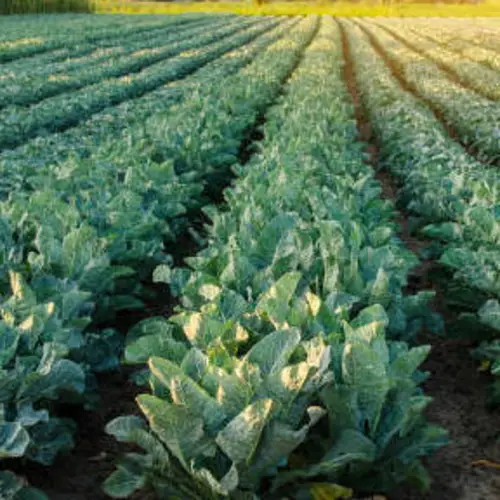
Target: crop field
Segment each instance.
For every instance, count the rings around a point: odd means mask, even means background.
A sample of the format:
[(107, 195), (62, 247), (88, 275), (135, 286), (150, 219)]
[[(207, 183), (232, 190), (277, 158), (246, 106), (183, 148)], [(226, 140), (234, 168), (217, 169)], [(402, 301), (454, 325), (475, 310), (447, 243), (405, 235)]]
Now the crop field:
[(500, 499), (500, 41), (500, 18), (336, 18), (316, 15), (292, 17), (189, 13), (172, 16), (38, 15), (0, 17), (0, 500), (103, 500), (107, 498), (207, 500), (349, 499), (428, 500), (496, 500)]

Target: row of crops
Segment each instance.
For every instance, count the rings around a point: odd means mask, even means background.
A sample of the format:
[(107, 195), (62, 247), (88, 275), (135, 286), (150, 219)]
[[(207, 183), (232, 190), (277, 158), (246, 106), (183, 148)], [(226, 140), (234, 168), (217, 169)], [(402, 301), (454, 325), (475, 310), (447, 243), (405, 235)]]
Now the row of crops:
[[(412, 271), (422, 257), (439, 262), (449, 307), (454, 309), (453, 333), (473, 334), (479, 345), (474, 354), (494, 372), (500, 371), (500, 304), (497, 205), (499, 148), (495, 21), (482, 21), (481, 53), (470, 55), (478, 42), (471, 27), (456, 47), (451, 20), (433, 32), (420, 20), (409, 28), (392, 20), (337, 20), (327, 17), (282, 18), (192, 15), (170, 17), (100, 17), (72, 16), (0, 19), (0, 415), (0, 498), (45, 500), (46, 494), (26, 483), (22, 467), (32, 462), (48, 466), (75, 446), (75, 423), (67, 417), (69, 407), (91, 412), (100, 406), (98, 375), (129, 366), (141, 392), (136, 413), (109, 421), (105, 432), (136, 450), (124, 456), (102, 487), (110, 497), (121, 498), (150, 489), (160, 498), (339, 498), (391, 490), (406, 482), (425, 489), (430, 478), (421, 460), (448, 442), (447, 430), (426, 421), (424, 412), (430, 401), (421, 387), (429, 375), (420, 368), (431, 347), (417, 343), (419, 332), (443, 333), (443, 319), (430, 308), (434, 290), (407, 291)], [(399, 182), (398, 205), (412, 220), (415, 234), (431, 240), (423, 255), (414, 255), (399, 237), (395, 203), (387, 199), (359, 139), (355, 110), (344, 72), (345, 63), (353, 64), (356, 86), (379, 149), (378, 164)], [(155, 315), (154, 311), (172, 309), (172, 314)]]
[[(435, 241), (430, 252), (448, 272), (442, 279), (446, 284), (446, 299), (460, 317), (453, 330), (485, 339), (498, 337), (499, 288), (498, 283), (498, 193), (500, 177), (498, 170), (500, 139), (498, 124), (499, 105), (445, 77), (435, 63), (410, 50), (400, 40), (390, 37), (382, 27), (359, 24), (345, 26), (353, 49), (355, 63), (369, 68), (375, 80), (367, 82), (358, 69), (358, 82), (370, 120), (376, 129), (381, 154), (380, 161), (401, 182), (400, 202), (413, 217), (417, 231)], [(498, 340), (481, 345), (477, 355), (490, 361), (493, 374), (498, 370)], [(498, 401), (498, 388), (493, 388), (492, 401)], [(462, 92), (468, 96), (460, 99), (457, 92)], [(443, 67), (452, 70), (452, 65)]]

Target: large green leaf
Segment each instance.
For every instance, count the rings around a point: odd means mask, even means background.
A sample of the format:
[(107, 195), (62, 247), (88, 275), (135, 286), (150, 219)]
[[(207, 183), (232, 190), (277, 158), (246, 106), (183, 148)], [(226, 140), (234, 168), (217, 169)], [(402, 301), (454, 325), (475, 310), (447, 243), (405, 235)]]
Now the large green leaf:
[(431, 346), (418, 346), (399, 356), (391, 363), (390, 369), (391, 377), (410, 378), (427, 357), (431, 349)]
[(357, 464), (362, 466), (366, 466), (373, 462), (376, 456), (376, 448), (374, 444), (362, 434), (353, 430), (345, 430), (332, 448), (319, 462), (307, 468), (282, 473), (276, 480), (274, 484), (275, 488), (292, 481), (324, 476), (332, 478), (339, 477), (343, 469), (347, 466)]
[(106, 494), (114, 498), (126, 498), (145, 486), (147, 481), (147, 478), (143, 470), (136, 461), (132, 460), (129, 454), (129, 458), (123, 460), (119, 463), (117, 468), (106, 480), (103, 485), (103, 489)]
[(107, 433), (115, 437), (119, 442), (131, 442), (133, 432), (139, 429), (146, 429), (146, 422), (141, 418), (134, 415), (129, 416), (121, 416), (116, 418), (108, 423), (105, 428), (106, 432)]
[(12, 423), (5, 422), (0, 424), (0, 458), (21, 457), (24, 455), (30, 442), (29, 434), (21, 424), (16, 422)]
[(189, 406), (185, 407), (169, 403), (151, 395), (144, 394), (137, 397), (137, 402), (147, 418), (151, 428), (174, 456), (186, 467), (190, 460), (195, 457), (202, 456), (211, 452), (212, 443), (208, 440), (203, 428), (203, 420), (196, 417), (196, 414), (189, 411)]
[(289, 359), (300, 342), (300, 333), (298, 329), (293, 328), (286, 330), (278, 330), (266, 336), (256, 344), (252, 348), (244, 357), (244, 361), (258, 366), (263, 374), (267, 375), (275, 373), (283, 369), (286, 365)]
[(481, 308), (478, 313), (481, 323), (482, 323), (496, 330), (500, 331), (500, 303), (496, 300), (488, 300)]
[(365, 421), (368, 427), (369, 435), (373, 436), (376, 432), (377, 425), (381, 417), (383, 407), (388, 393), (390, 389), (390, 380), (386, 371), (386, 367), (384, 363), (368, 345), (355, 342), (345, 345), (342, 363), (342, 369), (344, 381), (356, 395), (356, 401), (360, 414), (360, 418)]
[(49, 362), (42, 364), (38, 371), (29, 374), (24, 380), (18, 394), (19, 401), (27, 401), (31, 399), (38, 400), (44, 398), (55, 399), (60, 391), (72, 391), (76, 393), (83, 393), (85, 386), (85, 374), (81, 366), (74, 362), (66, 359), (61, 359), (51, 363)]
[(389, 323), (389, 319), (386, 312), (382, 306), (378, 304), (376, 304), (362, 310), (354, 320), (349, 323), (344, 322), (344, 327), (346, 339), (347, 342), (358, 341), (368, 343), (372, 342), (376, 337), (384, 333), (385, 329)]
[(141, 337), (127, 345), (125, 352), (125, 360), (129, 363), (137, 364), (140, 363), (146, 363), (150, 357), (155, 356), (164, 357), (176, 362), (181, 362), (187, 352), (187, 348), (185, 344), (174, 339), (169, 335), (158, 334), (154, 335), (148, 335)]
[(224, 412), (219, 403), (189, 377), (185, 373), (180, 367), (167, 360), (155, 357), (152, 357), (149, 361), (149, 366), (153, 374), (163, 385), (170, 393), (172, 399), (175, 404), (189, 409), (190, 414), (202, 419), (206, 426), (209, 432), (213, 432), (226, 417)]
[(267, 317), (278, 327), (286, 322), (289, 309), (289, 304), (295, 292), (301, 277), (300, 273), (292, 272), (286, 274), (279, 279), (270, 289), (263, 293), (258, 302), (255, 309), (256, 313)]
[(249, 406), (226, 425), (218, 434), (215, 441), (218, 445), (233, 462), (249, 464), (253, 457), (260, 441), (262, 432), (271, 415), (273, 404), (272, 399), (262, 399)]

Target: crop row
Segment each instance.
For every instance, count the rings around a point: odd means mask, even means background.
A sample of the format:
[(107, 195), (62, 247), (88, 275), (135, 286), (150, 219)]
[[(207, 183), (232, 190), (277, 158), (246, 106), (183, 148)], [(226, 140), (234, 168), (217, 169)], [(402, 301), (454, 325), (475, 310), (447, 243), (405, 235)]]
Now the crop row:
[[(171, 26), (183, 23), (192, 19), (192, 15), (174, 16), (170, 18), (150, 18), (134, 23), (130, 23), (130, 18), (120, 17), (111, 22), (104, 17), (100, 19), (88, 16), (78, 16), (71, 22), (61, 23), (54, 30), (54, 24), (47, 23), (48, 32), (44, 33), (40, 28), (40, 23), (35, 23), (36, 29), (33, 35), (25, 38), (18, 38), (20, 33), (26, 33), (30, 31), (24, 29), (23, 23), (16, 25), (14, 31), (16, 38), (0, 40), (0, 63), (3, 63), (53, 50), (75, 46), (81, 44), (92, 43), (97, 44), (104, 41), (104, 43), (117, 37), (146, 33), (151, 29), (167, 25)], [(3, 26), (10, 22), (10, 17), (9, 21), (1, 20)], [(203, 16), (199, 15), (194, 17), (199, 19)]]
[(436, 26), (432, 25), (427, 26), (419, 24), (415, 26), (409, 24), (408, 28), (418, 34), (422, 35), (431, 40), (444, 46), (448, 49), (459, 53), (467, 66), (467, 59), (484, 64), (494, 70), (500, 71), (500, 53), (496, 50), (489, 48), (462, 37), (451, 39), (448, 32), (442, 30), (436, 29)]
[[(101, 52), (113, 54), (122, 50), (121, 43), (123, 43), (123, 38), (118, 34), (113, 37), (99, 40), (84, 42), (79, 41), (75, 44), (47, 52), (13, 60), (9, 62), (4, 62), (0, 67), (0, 77), (2, 80), (12, 78), (18, 75), (21, 77), (26, 76), (31, 72), (35, 75), (45, 71), (55, 73), (77, 64), (80, 58), (85, 62), (85, 57), (93, 53), (99, 54)], [(127, 41), (132, 43), (141, 39), (145, 34), (150, 35), (154, 34), (186, 27), (194, 26), (199, 23), (210, 22), (207, 18), (194, 18), (184, 19), (182, 15), (178, 21), (164, 24), (158, 27), (146, 28), (142, 30), (131, 34), (125, 35)]]
[(410, 477), (423, 486), (428, 480), (419, 458), (446, 442), (443, 430), (426, 424), (421, 413), (430, 400), (420, 392), (416, 370), (426, 356), (429, 347), (408, 348), (406, 342), (385, 340), (384, 332), (399, 338), (412, 337), (424, 319), (427, 293), (404, 297), (402, 293), (408, 270), (417, 262), (414, 256), (402, 247), (394, 232), (393, 207), (379, 197), (381, 190), (364, 158), (342, 73), (342, 51), (338, 27), (331, 18), (322, 18), (320, 30), (288, 84), (280, 102), (267, 113), (260, 153), (244, 166), (236, 168), (238, 178), (225, 193), (226, 207), (221, 211), (206, 209), (211, 220), (207, 247), (188, 261), (190, 269), (159, 266), (154, 276), (179, 292), (182, 306), (172, 318), (150, 318), (129, 332), (125, 356), (128, 362), (140, 364), (149, 360), (149, 381), (153, 392), (137, 398), (146, 419), (128, 416), (116, 418), (106, 429), (119, 440), (138, 444), (146, 453), (127, 455), (104, 486), (109, 495), (122, 498), (145, 486), (156, 489), (159, 497), (215, 498), (262, 494), (266, 483), (275, 497), (308, 495), (316, 477), (363, 491), (386, 491)]
[[(173, 82), (147, 93), (139, 98), (129, 100), (94, 115), (90, 120), (59, 134), (53, 134), (35, 138), (17, 149), (4, 151), (0, 156), (1, 186), (1, 198), (8, 197), (11, 192), (22, 189), (28, 178), (42, 174), (71, 158), (87, 158), (103, 145), (120, 144), (124, 146), (123, 154), (130, 150), (134, 151), (141, 146), (143, 122), (152, 115), (163, 113), (193, 93), (200, 95), (211, 85), (236, 72), (246, 65), (263, 49), (270, 43), (280, 36), (295, 22), (283, 24), (267, 33), (278, 21), (269, 20), (252, 26), (207, 47), (204, 52), (191, 56), (202, 65), (186, 78)], [(207, 53), (212, 54), (214, 60), (204, 65)]]
[(212, 31), (228, 21), (223, 18), (206, 20), (201, 22), (183, 23), (180, 27), (156, 30), (141, 35), (131, 41), (129, 37), (116, 39), (116, 47), (108, 49), (97, 49), (84, 56), (50, 65), (43, 64), (35, 70), (30, 62), (23, 67), (23, 71), (11, 72), (2, 77), (2, 86), (0, 90), (0, 108), (10, 105), (24, 105), (33, 104), (43, 99), (60, 93), (78, 89), (108, 78), (123, 76), (129, 73), (139, 71), (150, 65), (160, 61), (167, 55), (171, 55), (170, 44), (199, 35), (201, 25), (206, 30), (208, 26)]
[[(147, 57), (143, 71), (118, 78), (111, 78), (71, 93), (59, 95), (45, 100), (38, 104), (26, 108), (18, 106), (10, 106), (0, 111), (0, 149), (12, 148), (37, 135), (60, 131), (76, 125), (93, 114), (128, 99), (142, 95), (158, 86), (183, 77), (190, 73), (204, 61), (209, 61), (220, 54), (202, 49), (212, 43), (231, 35), (244, 28), (260, 22), (258, 18), (234, 18), (212, 32), (207, 32), (205, 27), (198, 28), (196, 37), (182, 39), (172, 44), (160, 55), (161, 61), (149, 65)], [(152, 60), (157, 57), (153, 53)]]
[[(149, 298), (140, 282), (149, 278), (148, 271), (161, 262), (170, 262), (164, 247), (164, 241), (172, 240), (190, 224), (184, 215), (187, 209), (202, 202), (203, 183), (219, 171), (228, 174), (246, 130), (278, 94), (281, 82), (293, 68), (303, 49), (314, 33), (316, 20), (301, 21), (286, 37), (271, 45), (240, 72), (226, 79), (227, 87), (212, 83), (201, 95), (195, 95), (165, 115), (161, 113), (142, 124), (145, 140), (136, 145), (139, 150), (121, 154), (127, 148), (127, 138), (100, 146), (88, 159), (70, 160), (27, 180), (27, 184), (2, 203), (1, 276), (3, 301), (1, 326), (4, 330), (2, 356), (2, 403), (10, 410), (2, 415), (2, 457), (24, 457), (49, 465), (58, 452), (71, 448), (73, 424), (56, 416), (55, 405), (48, 401), (57, 399), (90, 406), (94, 402), (92, 373), (117, 367), (121, 341), (117, 331), (96, 328), (119, 311), (144, 306), (140, 299)], [(165, 156), (159, 159), (158, 151), (149, 149), (156, 134), (160, 134)], [(198, 130), (206, 141), (190, 141), (192, 130)], [(241, 96), (252, 96), (249, 100), (241, 100)]]
[(407, 45), (415, 48), (415, 50), (439, 65), (441, 69), (448, 72), (460, 83), (466, 87), (471, 89), (491, 100), (498, 100), (500, 97), (500, 73), (482, 64), (463, 57), (463, 55), (448, 48), (416, 32), (406, 30), (388, 23), (382, 22), (378, 24), (386, 29), (400, 40), (404, 40)]
[(408, 48), (401, 42), (373, 23), (361, 23), (372, 34), (387, 56), (401, 73), (406, 81), (425, 99), (436, 109), (440, 112), (445, 120), (453, 129), (459, 138), (464, 144), (469, 145), (480, 154), (483, 159), (494, 162), (500, 158), (500, 131), (498, 127), (500, 120), (500, 105), (466, 88), (450, 79), (446, 73), (440, 69), (436, 63)]
[[(487, 22), (483, 23), (478, 19), (466, 25), (462, 21), (458, 21), (449, 19), (441, 19), (437, 22), (430, 23), (428, 20), (421, 20), (413, 19), (409, 21), (400, 20), (410, 28), (416, 28), (418, 31), (427, 32), (432, 28), (432, 34), (438, 36), (441, 41), (452, 47), (468, 45), (473, 46), (479, 50), (482, 48), (493, 51), (498, 51), (500, 47), (497, 34), (498, 25)], [(456, 36), (459, 32), (459, 37)]]
[[(467, 314), (462, 314), (460, 327), (470, 335), (496, 337), (500, 329), (495, 314), (500, 307), (496, 301), (483, 302), (492, 297), (500, 297), (499, 278), (499, 250), (500, 221), (498, 213), (500, 174), (495, 168), (489, 168), (473, 159), (447, 133), (432, 111), (417, 97), (403, 89), (382, 58), (378, 57), (368, 38), (357, 26), (344, 22), (356, 70), (356, 78), (364, 104), (374, 128), (380, 150), (380, 164), (394, 174), (401, 184), (400, 201), (417, 219), (421, 232), (442, 244), (433, 249), (440, 255), (439, 262), (453, 274), (454, 280), (446, 283), (448, 303)], [(499, 355), (483, 346), (479, 355), (495, 360)]]
[[(25, 37), (55, 37), (59, 34), (65, 36), (71, 33), (75, 34), (75, 28), (90, 34), (104, 30), (115, 30), (121, 27), (132, 26), (152, 26), (160, 20), (160, 18), (151, 16), (145, 17), (141, 20), (131, 23), (129, 18), (125, 16), (117, 16), (112, 19), (107, 19), (103, 16), (94, 18), (87, 16), (63, 15), (51, 15), (44, 17), (44, 22), (40, 22), (40, 17), (34, 15), (30, 16), (1, 16), (0, 21), (1, 30), (0, 37), (0, 43), (13, 43), (19, 40), (23, 41)], [(19, 37), (21, 33), (24, 37)]]

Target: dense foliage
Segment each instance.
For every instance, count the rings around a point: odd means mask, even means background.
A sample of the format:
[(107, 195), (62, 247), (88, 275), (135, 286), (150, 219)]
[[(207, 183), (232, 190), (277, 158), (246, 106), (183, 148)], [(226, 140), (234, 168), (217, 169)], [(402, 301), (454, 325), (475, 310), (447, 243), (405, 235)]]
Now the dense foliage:
[[(9, 500), (46, 499), (16, 472), (28, 461), (47, 466), (74, 447), (76, 426), (66, 410), (93, 411), (99, 406), (98, 375), (130, 364), (141, 391), (136, 415), (122, 415), (106, 425), (107, 434), (134, 446), (103, 485), (110, 497), (122, 498), (153, 489), (159, 498), (220, 498), (249, 499), (350, 497), (356, 493), (388, 492), (405, 481), (425, 490), (430, 484), (422, 459), (448, 442), (446, 430), (427, 422), (424, 413), (431, 400), (421, 388), (428, 375), (421, 367), (431, 347), (418, 344), (420, 332), (443, 334), (443, 319), (428, 307), (435, 292), (409, 286), (412, 271), (422, 258), (438, 261), (444, 300), (454, 315), (453, 332), (476, 340), (474, 354), (494, 374), (500, 374), (499, 202), (497, 106), (498, 40), (485, 34), (493, 21), (477, 20), (485, 30), (478, 42), (471, 27), (455, 40), (452, 21), (431, 32), (421, 20), (408, 24), (408, 34), (394, 20), (348, 21), (316, 16), (290, 18), (192, 14), (162, 18), (47, 16), (43, 27), (35, 16), (0, 18), (0, 461), (0, 497)], [(388, 200), (359, 138), (355, 110), (345, 77), (351, 68), (360, 97), (359, 112), (369, 120), (378, 150), (376, 162), (399, 182), (398, 203), (410, 216), (413, 233), (432, 242), (417, 256), (400, 241), (395, 206)], [(492, 401), (500, 401), (500, 383), (493, 386)]]
[[(183, 493), (189, 497), (217, 498), (222, 495), (269, 494), (262, 490), (264, 477), (271, 478), (276, 497), (299, 482), (323, 478), (365, 491), (387, 491), (400, 482), (410, 479), (424, 487), (429, 482), (418, 458), (447, 442), (444, 431), (426, 424), (421, 413), (429, 401), (417, 388), (422, 375), (415, 372), (428, 353), (428, 347), (411, 349), (402, 341), (386, 341), (385, 336), (408, 339), (424, 324), (433, 327), (437, 320), (426, 312), (427, 293), (403, 298), (401, 291), (415, 258), (401, 247), (393, 231), (392, 207), (378, 198), (381, 191), (354, 140), (356, 133), (341, 72), (339, 32), (332, 20), (323, 20), (319, 33), (307, 50), (280, 103), (268, 112), (261, 153), (245, 167), (236, 169), (240, 178), (225, 192), (227, 211), (206, 210), (212, 221), (207, 248), (189, 260), (190, 269), (157, 268), (155, 276), (181, 292), (182, 307), (171, 320), (151, 319), (133, 329), (128, 336), (125, 357), (131, 363), (149, 362), (151, 394), (139, 396), (138, 402), (150, 426), (136, 417), (120, 417), (108, 425), (108, 431), (120, 440), (132, 442), (144, 448), (145, 455), (129, 454), (104, 486), (109, 494), (120, 498), (145, 485), (154, 488), (161, 499)], [(311, 127), (315, 129), (315, 141), (297, 131)], [(292, 467), (292, 461), (309, 465)]]
[[(433, 93), (452, 114), (461, 107), (453, 90), (456, 86), (432, 68), (432, 81), (425, 77), (428, 73), (413, 73), (415, 67), (411, 61), (422, 56), (411, 52), (399, 41), (389, 36), (386, 31), (361, 23), (366, 32), (355, 25), (345, 22), (364, 103), (376, 132), (381, 155), (380, 160), (401, 182), (399, 200), (415, 218), (413, 222), (415, 229), (435, 241), (428, 254), (439, 258), (439, 262), (448, 273), (443, 281), (448, 305), (457, 311), (459, 319), (453, 330), (474, 339), (486, 341), (492, 339), (492, 344), (485, 343), (475, 354), (482, 357), (491, 365), (493, 373), (497, 373), (498, 357), (498, 324), (494, 317), (500, 295), (498, 284), (498, 236), (499, 218), (498, 209), (500, 177), (497, 168), (482, 163), (451, 138), (433, 110), (421, 99), (401, 86), (396, 76), (381, 58), (374, 57), (377, 45), (398, 68), (404, 67), (403, 77), (423, 91), (423, 87), (439, 90)], [(498, 123), (490, 113), (496, 113), (496, 102), (482, 108), (481, 120), (487, 116), (487, 129), (475, 128), (475, 133), (483, 139), (474, 144), (479, 149), (489, 143), (494, 150), (500, 145), (499, 139), (493, 128)], [(500, 402), (498, 389), (493, 387), (492, 402)], [(466, 128), (475, 121), (460, 114)], [(481, 102), (481, 98), (473, 99), (469, 96), (470, 105)], [(369, 44), (369, 34), (376, 45)], [(366, 67), (371, 77), (367, 78)]]

